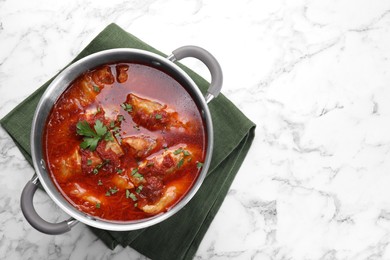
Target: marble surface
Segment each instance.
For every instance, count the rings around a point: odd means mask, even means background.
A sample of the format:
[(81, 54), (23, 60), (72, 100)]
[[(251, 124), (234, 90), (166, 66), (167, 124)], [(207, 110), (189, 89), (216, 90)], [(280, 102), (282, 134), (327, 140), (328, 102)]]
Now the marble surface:
[[(0, 0), (0, 117), (4, 116), (67, 63), (107, 25), (114, 22), (167, 54), (177, 47), (188, 44), (199, 45), (213, 53), (220, 61), (225, 76), (223, 93), (258, 125), (253, 145), (220, 210), (196, 253), (196, 259), (390, 259), (390, 0), (334, 0), (327, 1), (293, 0), (259, 1), (251, 0), (239, 1), (163, 0), (99, 1)], [(36, 231), (24, 220), (19, 206), (21, 190), (34, 172), (4, 130), (0, 128), (0, 259), (146, 259), (132, 249), (119, 247), (111, 251), (82, 224), (78, 224), (70, 233), (57, 236), (47, 236)], [(67, 216), (41, 191), (34, 199), (38, 211), (49, 221), (60, 221)], [(192, 59), (183, 62), (208, 79), (209, 75), (204, 65)]]

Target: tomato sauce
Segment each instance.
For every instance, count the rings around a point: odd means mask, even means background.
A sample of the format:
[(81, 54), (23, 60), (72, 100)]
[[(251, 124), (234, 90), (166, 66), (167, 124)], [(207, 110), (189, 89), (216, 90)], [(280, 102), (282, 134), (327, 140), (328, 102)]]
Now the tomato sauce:
[(76, 79), (58, 99), (52, 109), (45, 125), (43, 146), (48, 170), (53, 181), (60, 192), (74, 207), (92, 216), (106, 220), (123, 221), (142, 219), (167, 211), (181, 200), (191, 188), (200, 173), (204, 161), (207, 139), (201, 114), (188, 92), (171, 76), (157, 69), (142, 64), (128, 63), (104, 65), (83, 74)]

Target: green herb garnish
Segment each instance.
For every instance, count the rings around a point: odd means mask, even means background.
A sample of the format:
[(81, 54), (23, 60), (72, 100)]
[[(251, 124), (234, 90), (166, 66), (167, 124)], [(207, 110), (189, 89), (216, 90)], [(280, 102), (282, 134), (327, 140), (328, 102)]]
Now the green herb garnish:
[(155, 119), (159, 120), (162, 119), (162, 115), (160, 114), (156, 114), (155, 117)]
[(202, 168), (203, 164), (204, 163), (199, 162), (198, 161), (196, 166), (198, 169)]
[(126, 112), (132, 112), (132, 110), (133, 108), (131, 104), (126, 103), (122, 103), (121, 106)]
[(93, 85), (93, 90), (96, 92), (100, 92), (100, 88), (96, 85)]
[(115, 186), (114, 188), (110, 188), (109, 191), (111, 194), (114, 194), (118, 192), (118, 190)]
[(95, 208), (100, 209), (101, 205), (101, 203), (96, 203), (95, 206)]
[(88, 166), (92, 165), (92, 160), (91, 159), (87, 159), (87, 164)]
[(143, 185), (139, 185), (136, 190), (136, 194), (137, 192), (138, 194), (142, 191), (143, 187)]
[(100, 120), (96, 120), (93, 129), (91, 127), (88, 122), (84, 120), (85, 121), (79, 121), (76, 126), (77, 130), (77, 134), (84, 136), (83, 141), (80, 145), (81, 149), (85, 149), (89, 148), (92, 152), (96, 149), (98, 142), (106, 135), (107, 131), (107, 127), (103, 125), (103, 124)]
[(102, 182), (99, 178), (97, 186), (98, 185), (100, 186), (104, 184)]
[(142, 178), (144, 178), (142, 174), (137, 173), (133, 175), (133, 176), (141, 181), (144, 179)]
[(183, 150), (184, 149), (180, 148), (176, 150), (172, 153), (175, 155), (177, 155), (183, 152)]
[(183, 158), (178, 162), (177, 167), (178, 168), (179, 168), (183, 165), (184, 161), (184, 158)]
[(135, 194), (130, 192), (128, 196), (127, 197), (127, 198), (131, 198), (133, 201), (137, 201), (138, 200)]
[(103, 162), (97, 165), (96, 166), (93, 170), (92, 172), (96, 175), (97, 175), (99, 171), (102, 167), (110, 162), (110, 161), (109, 159), (105, 159)]

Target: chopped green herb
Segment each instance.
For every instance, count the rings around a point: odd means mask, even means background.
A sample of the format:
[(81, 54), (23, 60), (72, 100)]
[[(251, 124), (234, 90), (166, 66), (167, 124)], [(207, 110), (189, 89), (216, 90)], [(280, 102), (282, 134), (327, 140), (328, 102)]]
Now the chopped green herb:
[(131, 104), (126, 103), (122, 103), (121, 106), (126, 112), (132, 112), (132, 108), (133, 109)]
[(138, 173), (138, 168), (134, 168), (133, 170), (132, 168), (131, 174), (134, 175), (137, 173)]
[(102, 182), (99, 178), (97, 186), (98, 185), (100, 186), (104, 184)]
[(191, 153), (186, 150), (183, 151), (184, 156), (189, 156), (190, 154)]
[(105, 165), (109, 163), (110, 161), (109, 159), (105, 159), (103, 162), (95, 166), (95, 169), (94, 167), (93, 172), (95, 175), (98, 174), (99, 170)]
[(91, 159), (87, 159), (87, 164), (88, 166), (92, 165), (92, 160)]
[(138, 194), (142, 191), (143, 187), (143, 185), (139, 185), (136, 190), (136, 194), (137, 192)]
[(122, 169), (118, 169), (115, 171), (119, 174), (123, 173), (123, 170)]
[(122, 115), (118, 115), (117, 120), (120, 122), (124, 120), (124, 116)]
[(130, 193), (128, 198), (130, 198), (134, 201), (137, 201), (138, 200), (135, 194), (134, 193)]
[(113, 132), (117, 132), (121, 129), (120, 128), (116, 126), (116, 128), (115, 126), (112, 130)]
[(137, 207), (138, 205), (138, 203), (134, 203), (134, 207)]
[(178, 168), (179, 168), (183, 165), (184, 161), (184, 158), (183, 158), (178, 162), (177, 167)]
[(105, 196), (111, 196), (111, 194), (108, 190), (105, 194)]
[(96, 92), (100, 92), (100, 88), (96, 85), (93, 85), (93, 90)]
[(198, 169), (202, 168), (203, 164), (204, 163), (199, 162), (198, 161), (196, 166)]
[(130, 198), (134, 201), (137, 201), (138, 200), (135, 194), (131, 192), (127, 189), (126, 190), (126, 198)]
[(156, 114), (155, 117), (155, 119), (159, 120), (162, 119), (162, 115), (160, 114)]
[(96, 203), (95, 206), (95, 208), (100, 209), (101, 205), (100, 203)]
[(110, 124), (110, 128), (114, 128), (115, 126), (115, 121), (111, 121)]
[(172, 153), (175, 155), (177, 155), (183, 152), (183, 150), (184, 149), (180, 148), (176, 150)]
[(133, 174), (133, 176), (141, 181), (144, 179), (143, 175), (138, 173), (134, 173), (136, 174)]
[(111, 194), (114, 194), (118, 192), (118, 190), (115, 186), (114, 188), (110, 188), (109, 191)]

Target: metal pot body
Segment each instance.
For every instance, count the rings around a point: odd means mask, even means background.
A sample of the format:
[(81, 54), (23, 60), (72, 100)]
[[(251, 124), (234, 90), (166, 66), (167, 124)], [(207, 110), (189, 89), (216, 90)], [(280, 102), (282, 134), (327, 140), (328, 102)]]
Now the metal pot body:
[[(22, 211), (25, 217), (32, 226), (43, 233), (52, 234), (60, 234), (68, 231), (79, 221), (88, 225), (105, 230), (122, 231), (134, 230), (151, 226), (160, 222), (172, 216), (185, 206), (196, 193), (204, 180), (210, 164), (213, 147), (213, 127), (210, 113), (207, 103), (219, 94), (222, 84), (222, 71), (216, 59), (209, 53), (203, 49), (195, 46), (184, 46), (174, 51), (168, 58), (146, 51), (135, 49), (113, 49), (100, 52), (90, 55), (74, 63), (62, 71), (52, 82), (44, 93), (39, 102), (32, 122), (31, 141), (31, 153), (36, 174), (26, 185), (22, 193), (21, 202)], [(170, 75), (181, 84), (192, 97), (202, 115), (207, 139), (206, 156), (202, 170), (197, 180), (184, 198), (168, 211), (146, 219), (131, 221), (107, 221), (95, 218), (73, 207), (60, 193), (53, 182), (47, 170), (42, 144), (44, 128), (51, 109), (58, 98), (78, 76), (87, 71), (105, 64), (119, 63), (126, 62), (139, 63), (156, 68)], [(48, 223), (39, 216), (35, 210), (32, 202), (33, 196), (40, 182), (49, 196), (61, 209), (72, 217), (60, 223)], [(178, 66), (173, 62), (186, 57), (194, 57), (199, 59), (209, 68), (212, 78), (211, 84), (205, 97), (203, 95), (190, 77)]]

